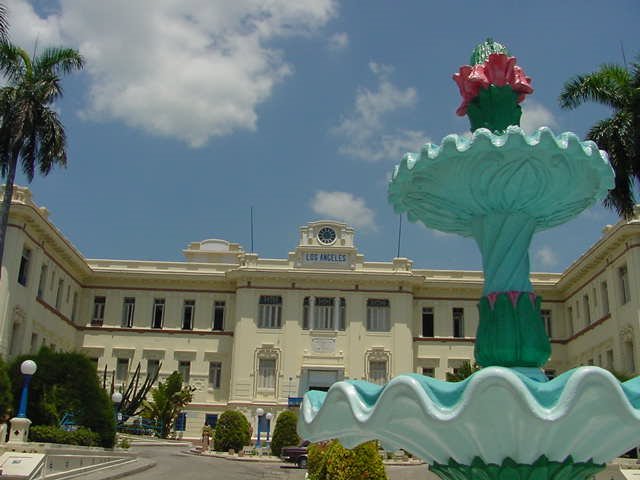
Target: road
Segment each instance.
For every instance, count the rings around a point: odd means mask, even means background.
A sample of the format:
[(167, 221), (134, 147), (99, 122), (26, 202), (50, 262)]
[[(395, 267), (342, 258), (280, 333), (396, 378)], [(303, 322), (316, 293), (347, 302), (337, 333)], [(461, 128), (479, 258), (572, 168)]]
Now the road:
[[(130, 480), (167, 480), (171, 479), (190, 480), (218, 480), (303, 480), (305, 476), (305, 471), (284, 464), (274, 463), (263, 463), (244, 461), (234, 461), (212, 457), (194, 455), (185, 453), (187, 447), (165, 446), (151, 446), (147, 447), (135, 447), (133, 451), (143, 457), (153, 459), (157, 465), (149, 470), (126, 477)], [(436, 477), (429, 474), (425, 466), (390, 466), (386, 467), (388, 480), (423, 480)]]

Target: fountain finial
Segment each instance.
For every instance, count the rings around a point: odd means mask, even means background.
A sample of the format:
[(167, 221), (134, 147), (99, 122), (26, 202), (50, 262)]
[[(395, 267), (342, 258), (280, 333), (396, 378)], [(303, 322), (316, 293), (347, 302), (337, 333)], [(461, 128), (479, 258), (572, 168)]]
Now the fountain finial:
[(471, 57), (471, 65), (460, 66), (459, 72), (453, 75), (453, 79), (457, 83), (463, 100), (456, 112), (459, 116), (468, 115), (472, 131), (481, 128), (486, 128), (495, 133), (503, 133), (509, 125), (519, 125), (522, 112), (519, 105), (524, 99), (526, 94), (532, 93), (531, 80), (516, 63), (516, 58), (509, 55), (508, 51), (505, 46), (489, 38), (474, 48)]
[(488, 58), (490, 54), (495, 53), (505, 54), (505, 55), (509, 56), (509, 52), (507, 48), (503, 45), (499, 43), (494, 41), (490, 36), (484, 41), (477, 45), (472, 52), (470, 59), (470, 65), (476, 65), (484, 63)]

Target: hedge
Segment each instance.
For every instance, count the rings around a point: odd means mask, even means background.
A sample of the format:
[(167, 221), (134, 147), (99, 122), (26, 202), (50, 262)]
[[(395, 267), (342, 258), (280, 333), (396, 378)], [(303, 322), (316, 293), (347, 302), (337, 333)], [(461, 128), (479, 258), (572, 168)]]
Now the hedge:
[(351, 450), (345, 449), (337, 440), (324, 444), (313, 444), (309, 450), (308, 461), (308, 470), (309, 480), (386, 480), (387, 478), (382, 460), (378, 452), (377, 441), (371, 441), (360, 445)]
[(214, 435), (214, 451), (228, 451), (230, 448), (240, 452), (244, 446), (250, 444), (250, 425), (247, 419), (240, 411), (224, 411), (217, 422)]
[(56, 426), (42, 425), (31, 426), (29, 433), (29, 441), (33, 442), (50, 443), (64, 444), (86, 446), (99, 446), (101, 442), (100, 435), (86, 428), (81, 427), (74, 431), (66, 431)]
[(281, 450), (284, 447), (294, 445), (298, 445), (300, 442), (300, 438), (297, 433), (297, 416), (295, 412), (288, 410), (286, 410), (278, 415), (271, 443), (271, 453), (275, 456), (280, 456)]

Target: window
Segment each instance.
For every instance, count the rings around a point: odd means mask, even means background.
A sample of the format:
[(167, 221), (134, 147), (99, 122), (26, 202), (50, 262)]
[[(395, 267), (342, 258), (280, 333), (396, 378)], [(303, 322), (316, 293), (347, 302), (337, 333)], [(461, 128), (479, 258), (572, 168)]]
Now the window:
[(258, 376), (258, 380), (257, 387), (260, 389), (274, 389), (276, 382), (276, 359), (259, 358)]
[(66, 302), (68, 305), (70, 298), (71, 285), (69, 284), (67, 285), (66, 298)]
[(18, 283), (24, 286), (28, 285), (27, 284), (31, 254), (31, 250), (25, 247), (23, 250), (20, 262), (18, 276)]
[(601, 290), (602, 310), (603, 316), (604, 316), (610, 313), (609, 299), (608, 290), (608, 286), (606, 281), (602, 281), (604, 282), (601, 282)]
[(71, 314), (71, 318), (72, 322), (75, 322), (77, 314), (78, 292), (77, 294), (77, 290), (73, 295), (72, 309)]
[(452, 312), (453, 322), (453, 336), (456, 338), (462, 338), (465, 336), (464, 329), (464, 308), (453, 308)]
[(390, 303), (388, 299), (367, 299), (367, 313), (366, 326), (368, 331), (372, 331), (383, 332), (390, 331)]
[(217, 414), (205, 414), (205, 425), (215, 428), (217, 424), (218, 416)]
[(95, 357), (91, 357), (90, 360), (97, 374), (98, 367), (99, 365), (99, 358)]
[(152, 313), (152, 321), (151, 328), (159, 329), (163, 329), (163, 323), (165, 304), (165, 298), (155, 298), (154, 301)]
[(41, 299), (43, 299), (46, 286), (46, 282), (48, 266), (44, 263), (41, 268), (41, 270), (38, 287), (37, 293), (37, 297)]
[[(336, 312), (336, 297), (305, 297), (303, 303), (303, 329), (308, 330), (311, 316), (313, 319), (313, 324), (311, 328), (315, 330), (336, 330), (336, 315), (337, 317), (337, 329), (343, 331), (346, 329), (346, 321), (345, 317), (346, 311), (346, 302), (345, 298), (339, 297), (339, 308)], [(311, 303), (313, 303), (313, 315), (311, 315)]]
[(618, 268), (618, 273), (621, 303), (622, 304), (626, 304), (630, 299), (630, 290), (628, 276), (628, 270), (626, 264)]
[(583, 306), (585, 318), (585, 322), (587, 326), (591, 324), (591, 318), (589, 300), (589, 296), (587, 295), (583, 295)]
[(574, 334), (574, 330), (573, 313), (572, 307), (569, 306), (567, 309), (569, 335), (573, 335)]
[(56, 293), (55, 306), (55, 308), (59, 310), (61, 306), (62, 296), (64, 284), (63, 278), (58, 280), (58, 285)]
[(32, 333), (31, 338), (30, 351), (31, 353), (35, 353), (37, 352), (38, 344), (38, 334), (36, 333)]
[(183, 383), (188, 384), (190, 381), (190, 374), (191, 362), (189, 361), (179, 361), (178, 367), (178, 371), (182, 377), (183, 381)]
[(422, 312), (422, 332), (421, 337), (434, 337), (434, 313), (432, 307), (423, 307)]
[(105, 311), (106, 298), (103, 296), (95, 296), (94, 299), (94, 305), (93, 316), (91, 322), (92, 326), (93, 325), (101, 326), (103, 324)]
[(123, 306), (121, 327), (125, 328), (132, 328), (133, 326), (135, 306), (135, 298), (131, 297), (125, 297), (123, 301)]
[(281, 328), (282, 300), (282, 296), (272, 296), (262, 295), (259, 300), (259, 315), (258, 328)]
[(606, 351), (606, 363), (605, 367), (609, 369), (614, 369), (614, 358), (613, 351), (614, 350), (610, 349)]
[(187, 330), (193, 330), (193, 322), (195, 310), (195, 300), (185, 300), (183, 306), (183, 310), (182, 329)]
[(384, 385), (387, 381), (387, 362), (385, 361), (373, 360), (369, 362), (369, 381), (376, 384), (380, 385)]
[(147, 376), (151, 378), (155, 377), (159, 372), (160, 366), (160, 361), (157, 359), (148, 359), (147, 362)]
[(549, 338), (552, 338), (552, 331), (551, 314), (551, 310), (545, 309), (544, 309), (540, 311), (541, 313), (541, 317), (546, 333)]
[(129, 364), (129, 358), (117, 358), (116, 376), (116, 380), (121, 381), (126, 381), (128, 376)]
[(221, 380), (222, 366), (221, 362), (209, 362), (209, 375), (208, 380), (209, 388), (215, 389), (219, 389), (221, 384)]
[(422, 370), (422, 375), (434, 378), (435, 376), (435, 369), (432, 367), (423, 367)]
[(634, 346), (633, 342), (631, 340), (623, 341), (623, 359), (625, 367), (625, 371), (629, 373), (633, 373), (636, 369), (635, 365)]
[(174, 429), (179, 432), (184, 432), (186, 429), (186, 422), (187, 416), (186, 412), (180, 412), (177, 416), (175, 421), (175, 425)]
[(225, 301), (214, 301), (213, 316), (213, 320), (212, 329), (221, 331), (224, 330), (225, 305)]

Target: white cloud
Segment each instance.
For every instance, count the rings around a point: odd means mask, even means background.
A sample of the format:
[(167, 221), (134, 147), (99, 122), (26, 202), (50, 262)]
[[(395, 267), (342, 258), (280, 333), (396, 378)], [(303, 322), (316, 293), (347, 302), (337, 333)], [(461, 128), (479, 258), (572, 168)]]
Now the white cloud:
[(418, 97), (415, 88), (411, 87), (400, 89), (393, 84), (389, 78), (393, 71), (393, 67), (370, 62), (369, 67), (378, 80), (378, 89), (374, 91), (362, 87), (358, 89), (353, 110), (350, 114), (343, 118), (339, 125), (331, 131), (345, 140), (339, 148), (341, 153), (369, 161), (391, 160), (398, 162), (406, 151), (418, 151), (427, 138), (424, 132), (406, 129), (397, 129), (389, 132), (384, 120), (386, 115), (407, 108), (412, 108), (416, 105)]
[(9, 0), (11, 35), (28, 47), (37, 34), (41, 45), (60, 39), (80, 49), (87, 61), (85, 69), (90, 77), (89, 106), (83, 114), (93, 119), (114, 119), (157, 135), (178, 138), (195, 147), (203, 145), (212, 137), (228, 134), (237, 130), (255, 130), (257, 121), (256, 107), (270, 96), (275, 86), (293, 71), (280, 52), (270, 47), (269, 43), (280, 36), (307, 35), (325, 25), (336, 14), (335, 0), (273, 0), (265, 3), (258, 0), (161, 0), (111, 1), (61, 0), (59, 13), (39, 18), (24, 0)]
[(311, 202), (311, 207), (315, 213), (323, 216), (329, 219), (333, 219), (343, 221), (354, 227), (366, 230), (376, 230), (377, 228), (374, 219), (374, 213), (371, 209), (367, 207), (364, 200), (346, 192), (330, 192), (321, 190), (316, 192)]
[(547, 245), (542, 245), (535, 253), (534, 261), (535, 259), (536, 268), (549, 269), (553, 268), (559, 265), (559, 260), (557, 255), (551, 247)]
[(328, 42), (328, 46), (329, 50), (334, 51), (341, 51), (348, 47), (349, 41), (348, 33), (343, 32), (339, 32), (341, 33), (336, 33), (329, 37)]
[(532, 133), (540, 127), (545, 126), (552, 128), (557, 127), (557, 122), (551, 111), (546, 108), (542, 105), (534, 101), (528, 99), (521, 105), (522, 109), (521, 126), (527, 133)]

